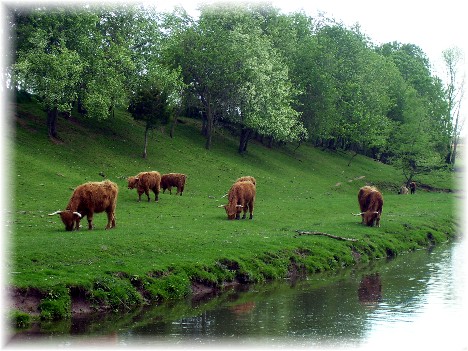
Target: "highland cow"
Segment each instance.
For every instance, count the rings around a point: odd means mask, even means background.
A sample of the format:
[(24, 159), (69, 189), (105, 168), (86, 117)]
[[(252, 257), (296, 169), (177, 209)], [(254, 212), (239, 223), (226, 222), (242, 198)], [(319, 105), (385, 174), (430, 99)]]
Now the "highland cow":
[(217, 206), (220, 207), (224, 207), (229, 220), (236, 219), (240, 219), (240, 214), (243, 209), (244, 213), (242, 219), (245, 219), (247, 210), (250, 212), (250, 219), (253, 219), (253, 212), (256, 193), (256, 189), (254, 184), (250, 181), (241, 181), (233, 184), (228, 194), (228, 204)]
[(85, 216), (87, 216), (89, 230), (94, 228), (92, 221), (94, 213), (106, 212), (108, 219), (107, 225), (105, 229), (110, 229), (116, 227), (115, 216), (115, 211), (118, 193), (118, 185), (108, 180), (101, 182), (89, 182), (81, 185), (76, 188), (73, 193), (65, 210), (56, 212), (49, 214), (51, 216), (59, 213), (67, 231), (79, 230), (80, 226), (80, 220)]
[(161, 176), (161, 180), (160, 187), (162, 188), (163, 192), (163, 194), (167, 188), (172, 195), (171, 191), (172, 187), (176, 187), (177, 191), (176, 195), (180, 194), (181, 197), (184, 190), (186, 180), (186, 176), (185, 174), (177, 173), (168, 173), (170, 174), (165, 174)]
[(128, 188), (131, 189), (136, 188), (138, 195), (138, 201), (141, 202), (141, 196), (144, 192), (147, 197), (149, 202), (151, 201), (149, 191), (152, 190), (155, 195), (155, 202), (159, 201), (159, 197), (161, 177), (160, 173), (156, 171), (150, 171), (148, 172), (141, 172), (135, 176), (127, 178), (128, 184)]
[(417, 186), (415, 182), (411, 182), (409, 185), (411, 194), (415, 194)]
[(362, 217), (362, 223), (368, 226), (374, 226), (380, 227), (380, 220), (382, 212), (383, 204), (383, 197), (379, 190), (374, 187), (368, 186), (363, 186), (359, 191), (358, 196), (358, 200), (361, 212), (361, 213), (355, 214)]

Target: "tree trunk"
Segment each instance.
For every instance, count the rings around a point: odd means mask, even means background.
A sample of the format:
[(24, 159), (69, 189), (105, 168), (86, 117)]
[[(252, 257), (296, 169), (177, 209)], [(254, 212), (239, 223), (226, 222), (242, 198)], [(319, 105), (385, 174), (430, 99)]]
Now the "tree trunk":
[(350, 166), (353, 160), (358, 154), (358, 152), (356, 151), (354, 151), (354, 155), (350, 158), (348, 163), (348, 167)]
[(458, 140), (458, 136), (457, 135), (454, 139), (454, 143), (453, 148), (451, 159), (451, 165), (454, 166), (455, 164), (457, 153)]
[(247, 150), (247, 145), (251, 135), (252, 135), (252, 129), (242, 127), (241, 129), (239, 147), (238, 152), (241, 154), (245, 153)]
[(178, 119), (179, 118), (175, 117), (171, 127), (170, 133), (170, 137), (173, 138), (176, 126), (178, 122)]
[(213, 112), (210, 105), (210, 101), (208, 99), (206, 107), (206, 129), (205, 133), (206, 139), (205, 148), (209, 150), (210, 148), (211, 150), (212, 142), (212, 136), (214, 123), (214, 119)]
[(145, 129), (144, 142), (144, 149), (142, 157), (145, 159), (147, 158), (147, 146), (148, 138), (149, 128), (148, 124)]
[(50, 138), (59, 139), (57, 133), (57, 123), (58, 111), (57, 107), (53, 107), (53, 108), (47, 111), (47, 119), (48, 137)]

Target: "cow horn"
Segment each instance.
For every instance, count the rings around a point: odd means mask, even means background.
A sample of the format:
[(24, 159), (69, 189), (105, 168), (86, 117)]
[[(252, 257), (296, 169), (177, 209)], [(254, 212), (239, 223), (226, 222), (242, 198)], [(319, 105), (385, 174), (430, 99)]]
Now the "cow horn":
[(48, 214), (49, 216), (53, 216), (57, 214), (59, 214), (63, 211), (58, 210), (60, 211), (53, 212), (55, 213)]
[(73, 214), (79, 216), (81, 219), (82, 216), (79, 212), (75, 211), (74, 210)]
[(238, 205), (240, 204), (236, 205), (236, 207), (240, 207), (243, 208), (243, 205)]
[(363, 215), (365, 212), (360, 212), (362, 213), (356, 214), (352, 213), (352, 215), (357, 216)]
[(217, 208), (225, 207), (225, 205), (220, 205), (216, 207), (219, 207)]
[(224, 198), (229, 195), (227, 194), (229, 193), (226, 193), (226, 194), (221, 197)]

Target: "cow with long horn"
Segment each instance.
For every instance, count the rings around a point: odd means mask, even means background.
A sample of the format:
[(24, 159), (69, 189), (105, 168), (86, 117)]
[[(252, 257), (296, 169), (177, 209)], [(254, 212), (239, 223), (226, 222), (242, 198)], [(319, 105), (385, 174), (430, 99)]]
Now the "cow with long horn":
[(253, 217), (253, 212), (256, 193), (256, 188), (254, 184), (250, 181), (241, 181), (233, 184), (229, 191), (228, 196), (228, 204), (217, 206), (220, 207), (224, 207), (229, 220), (236, 219), (240, 219), (240, 214), (243, 210), (243, 215), (242, 219), (245, 219), (247, 211), (251, 212), (250, 213), (250, 219), (254, 218)]
[(110, 229), (115, 227), (115, 211), (118, 193), (118, 185), (108, 180), (107, 180), (102, 182), (89, 182), (81, 185), (76, 188), (73, 193), (65, 210), (52, 213), (48, 216), (59, 214), (64, 224), (67, 231), (78, 230), (80, 226), (80, 220), (87, 215), (89, 229), (93, 229), (93, 217), (94, 213), (106, 212), (108, 219), (106, 229)]
[(383, 197), (381, 193), (377, 188), (369, 186), (364, 186), (359, 190), (358, 195), (358, 200), (361, 212), (361, 213), (354, 215), (363, 217), (361, 223), (370, 226), (375, 226), (380, 227), (380, 220), (382, 212), (383, 204)]

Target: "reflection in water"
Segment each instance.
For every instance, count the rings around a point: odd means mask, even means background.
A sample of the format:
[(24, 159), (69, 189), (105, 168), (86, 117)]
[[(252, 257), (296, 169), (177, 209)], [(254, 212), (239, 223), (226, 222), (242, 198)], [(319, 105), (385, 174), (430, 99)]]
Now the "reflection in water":
[(382, 285), (380, 275), (378, 272), (373, 274), (367, 275), (362, 278), (358, 290), (358, 297), (360, 302), (366, 305), (371, 305), (377, 306), (380, 301), (381, 303), (382, 297)]
[[(93, 320), (69, 321), (68, 325), (60, 327), (49, 326), (40, 328), (41, 339), (61, 345), (76, 345), (99, 342), (110, 336), (109, 343), (116, 345), (147, 345), (182, 346), (226, 344), (238, 346), (265, 345), (319, 347), (356, 347), (377, 350), (390, 348), (407, 350), (410, 344), (417, 348), (454, 350), (468, 348), (465, 326), (467, 321), (466, 300), (466, 240), (456, 244), (437, 248), (431, 252), (424, 251), (408, 254), (386, 262), (375, 262), (365, 269), (351, 268), (339, 272), (315, 275), (293, 285), (283, 282), (252, 286), (244, 291), (230, 291), (208, 301), (188, 301), (184, 303), (170, 303), (125, 315), (97, 317)], [(27, 340), (32, 338), (31, 331), (16, 335), (17, 340)]]

